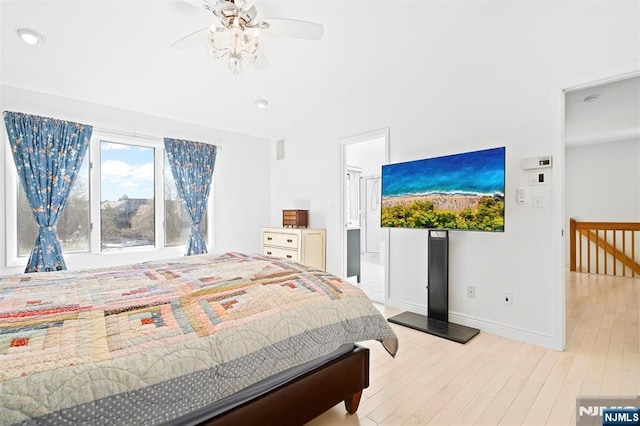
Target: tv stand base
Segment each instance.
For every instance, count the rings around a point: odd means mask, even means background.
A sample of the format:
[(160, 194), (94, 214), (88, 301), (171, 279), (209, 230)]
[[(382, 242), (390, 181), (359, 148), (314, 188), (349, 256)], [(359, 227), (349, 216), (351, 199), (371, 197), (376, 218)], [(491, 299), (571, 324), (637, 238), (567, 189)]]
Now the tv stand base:
[(404, 312), (387, 319), (389, 322), (405, 326), (420, 331), (460, 343), (465, 343), (477, 335), (481, 330), (449, 322), (437, 320), (418, 314), (411, 312)]

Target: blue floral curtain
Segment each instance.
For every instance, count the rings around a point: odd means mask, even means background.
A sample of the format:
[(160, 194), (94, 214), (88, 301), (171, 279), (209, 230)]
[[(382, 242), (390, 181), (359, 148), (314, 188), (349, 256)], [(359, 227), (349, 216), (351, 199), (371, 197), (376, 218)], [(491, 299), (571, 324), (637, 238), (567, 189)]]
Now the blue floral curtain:
[(164, 138), (165, 146), (167, 156), (176, 185), (178, 194), (182, 202), (190, 222), (190, 229), (185, 256), (207, 253), (206, 245), (201, 227), (201, 221), (206, 208), (214, 169), (217, 151), (217, 146), (199, 142)]
[(37, 272), (62, 270), (66, 268), (58, 238), (56, 226), (66, 206), (68, 197), (82, 163), (92, 132), (92, 126), (50, 118), (14, 112), (4, 112), (4, 118), (18, 175), (38, 226), (38, 233), (25, 272)]

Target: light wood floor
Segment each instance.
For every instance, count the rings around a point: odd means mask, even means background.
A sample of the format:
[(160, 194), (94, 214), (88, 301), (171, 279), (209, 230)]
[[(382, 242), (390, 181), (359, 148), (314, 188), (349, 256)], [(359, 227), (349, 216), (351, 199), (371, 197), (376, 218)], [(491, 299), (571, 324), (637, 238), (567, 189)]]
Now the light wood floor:
[(361, 282), (357, 284), (357, 277), (355, 276), (347, 278), (347, 281), (361, 288), (370, 299), (375, 302), (384, 302), (384, 277), (385, 269), (384, 264), (379, 255), (373, 254), (363, 254), (361, 257)]
[[(565, 351), (559, 352), (482, 332), (465, 346), (393, 324), (400, 341), (400, 351), (393, 360), (378, 342), (365, 342), (371, 349), (371, 386), (365, 390), (357, 415), (348, 415), (341, 403), (307, 425), (421, 425), (425, 424), (482, 425), (575, 425), (575, 410), (576, 396), (591, 396), (640, 395), (640, 327), (639, 322), (640, 280), (571, 273), (567, 277), (567, 343)], [(389, 317), (398, 311), (381, 307)]]

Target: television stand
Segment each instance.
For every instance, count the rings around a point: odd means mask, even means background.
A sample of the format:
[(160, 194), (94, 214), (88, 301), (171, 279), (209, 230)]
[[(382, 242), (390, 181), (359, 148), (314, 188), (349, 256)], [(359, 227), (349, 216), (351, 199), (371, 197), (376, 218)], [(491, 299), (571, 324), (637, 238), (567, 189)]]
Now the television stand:
[(448, 322), (448, 230), (429, 230), (428, 241), (428, 297), (427, 316), (422, 315), (411, 312), (404, 312), (389, 318), (388, 321), (460, 343), (466, 343), (481, 331), (478, 329)]

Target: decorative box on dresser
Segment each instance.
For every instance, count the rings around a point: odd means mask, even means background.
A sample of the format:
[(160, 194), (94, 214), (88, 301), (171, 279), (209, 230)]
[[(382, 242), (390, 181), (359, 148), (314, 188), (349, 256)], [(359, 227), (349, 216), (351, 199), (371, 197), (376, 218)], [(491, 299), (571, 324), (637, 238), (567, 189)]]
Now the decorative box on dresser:
[(279, 257), (288, 259), (323, 270), (326, 270), (326, 229), (295, 228), (262, 228), (262, 254)]

